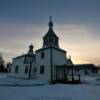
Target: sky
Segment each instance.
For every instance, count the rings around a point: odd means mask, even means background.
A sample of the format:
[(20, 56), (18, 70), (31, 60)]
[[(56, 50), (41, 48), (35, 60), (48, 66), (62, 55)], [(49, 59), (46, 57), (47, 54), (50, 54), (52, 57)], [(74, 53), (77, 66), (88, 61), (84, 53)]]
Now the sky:
[(49, 15), (53, 17), (52, 18), (54, 25), (54, 30), (56, 34), (60, 39), (60, 48), (61, 48), (67, 51), (67, 56), (68, 58), (70, 54), (74, 64), (85, 63), (87, 63), (100, 64), (100, 54), (99, 56), (100, 48), (100, 0), (0, 0), (0, 51), (2, 54), (6, 62), (12, 61), (12, 58), (22, 54), (27, 53), (29, 44), (33, 44), (34, 46), (34, 50), (36, 50), (42, 47), (42, 42), (43, 44), (42, 38), (46, 33), (48, 30)]

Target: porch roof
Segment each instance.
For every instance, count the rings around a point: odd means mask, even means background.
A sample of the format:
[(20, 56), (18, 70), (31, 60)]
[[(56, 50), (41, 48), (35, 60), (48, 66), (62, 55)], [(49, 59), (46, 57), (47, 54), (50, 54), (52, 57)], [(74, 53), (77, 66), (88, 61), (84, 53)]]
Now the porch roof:
[(63, 67), (61, 68), (66, 67), (68, 68), (73, 66), (72, 65), (64, 64), (62, 65), (58, 65), (54, 66), (57, 68), (58, 67)]

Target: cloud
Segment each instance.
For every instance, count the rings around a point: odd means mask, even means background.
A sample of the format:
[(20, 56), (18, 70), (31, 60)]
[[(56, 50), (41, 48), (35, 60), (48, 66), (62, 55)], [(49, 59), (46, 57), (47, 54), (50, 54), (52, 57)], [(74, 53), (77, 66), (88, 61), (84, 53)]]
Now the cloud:
[(97, 39), (93, 38), (93, 33), (91, 32), (94, 32), (89, 26), (69, 24), (67, 25), (61, 25), (56, 28), (58, 34), (60, 38), (60, 44), (61, 48), (65, 49), (66, 50), (67, 50), (69, 55), (72, 55), (73, 62), (76, 63), (92, 63), (99, 64), (100, 62), (99, 58), (100, 60), (100, 58), (98, 54), (99, 54), (100, 48), (100, 40), (96, 38)]
[[(64, 25), (65, 24), (58, 24), (60, 25), (55, 25), (54, 28), (55, 33), (59, 36), (60, 40), (60, 47), (67, 51), (68, 53), (68, 54), (72, 55), (72, 58), (75, 63), (90, 62), (95, 63), (99, 63), (99, 61), (100, 57), (98, 56), (100, 49), (100, 43), (99, 45), (100, 40), (94, 39), (93, 38), (91, 35), (92, 30), (87, 26), (83, 25), (72, 24), (68, 24)], [(47, 25), (36, 24), (29, 24), (15, 23), (1, 23), (0, 26), (0, 50), (3, 54), (6, 61), (8, 61), (12, 58), (19, 55), (27, 52), (28, 50), (28, 46), (31, 44), (33, 44), (35, 48), (35, 50), (41, 48), (42, 46), (42, 37), (44, 36), (48, 29)], [(95, 58), (97, 60), (91, 60), (91, 58)]]

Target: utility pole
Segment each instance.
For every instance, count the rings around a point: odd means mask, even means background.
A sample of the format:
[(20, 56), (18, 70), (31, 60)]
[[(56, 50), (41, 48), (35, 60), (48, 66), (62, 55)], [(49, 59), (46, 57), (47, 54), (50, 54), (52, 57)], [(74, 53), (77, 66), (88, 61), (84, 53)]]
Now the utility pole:
[(32, 66), (32, 62), (30, 62), (29, 71), (29, 79), (31, 79), (31, 72)]

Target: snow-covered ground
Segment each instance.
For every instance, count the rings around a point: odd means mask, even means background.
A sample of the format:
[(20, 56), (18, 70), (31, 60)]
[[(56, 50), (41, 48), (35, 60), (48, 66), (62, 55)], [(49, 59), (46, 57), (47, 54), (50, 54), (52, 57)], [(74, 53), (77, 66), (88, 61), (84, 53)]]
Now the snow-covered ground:
[(7, 77), (7, 74), (0, 74), (0, 86), (29, 86), (42, 85), (48, 84), (48, 82), (44, 80), (39, 80), (29, 79), (31, 80), (27, 79), (13, 78)]
[(87, 76), (81, 77), (81, 81), (84, 83), (91, 85), (100, 85), (100, 76), (98, 75), (99, 76), (90, 77), (92, 76)]
[[(99, 82), (100, 84), (100, 81), (96, 81), (96, 78), (93, 78), (93, 79), (89, 77), (87, 79), (85, 76), (84, 81), (86, 81), (89, 83), (75, 85), (61, 84), (50, 85), (46, 84), (41, 86), (27, 86), (21, 85), (19, 86), (15, 85), (17, 86), (11, 85), (13, 86), (9, 85), (11, 86), (4, 85), (6, 86), (0, 86), (0, 100), (100, 100), (100, 85), (95, 84), (95, 82)], [(0, 85), (2, 80), (3, 83), (5, 81), (6, 83), (6, 78), (4, 77), (0, 77)], [(93, 82), (94, 81), (93, 85), (92, 83), (91, 85), (91, 81)], [(16, 79), (16, 81), (15, 84), (17, 81)], [(8, 83), (8, 80), (7, 81)]]

